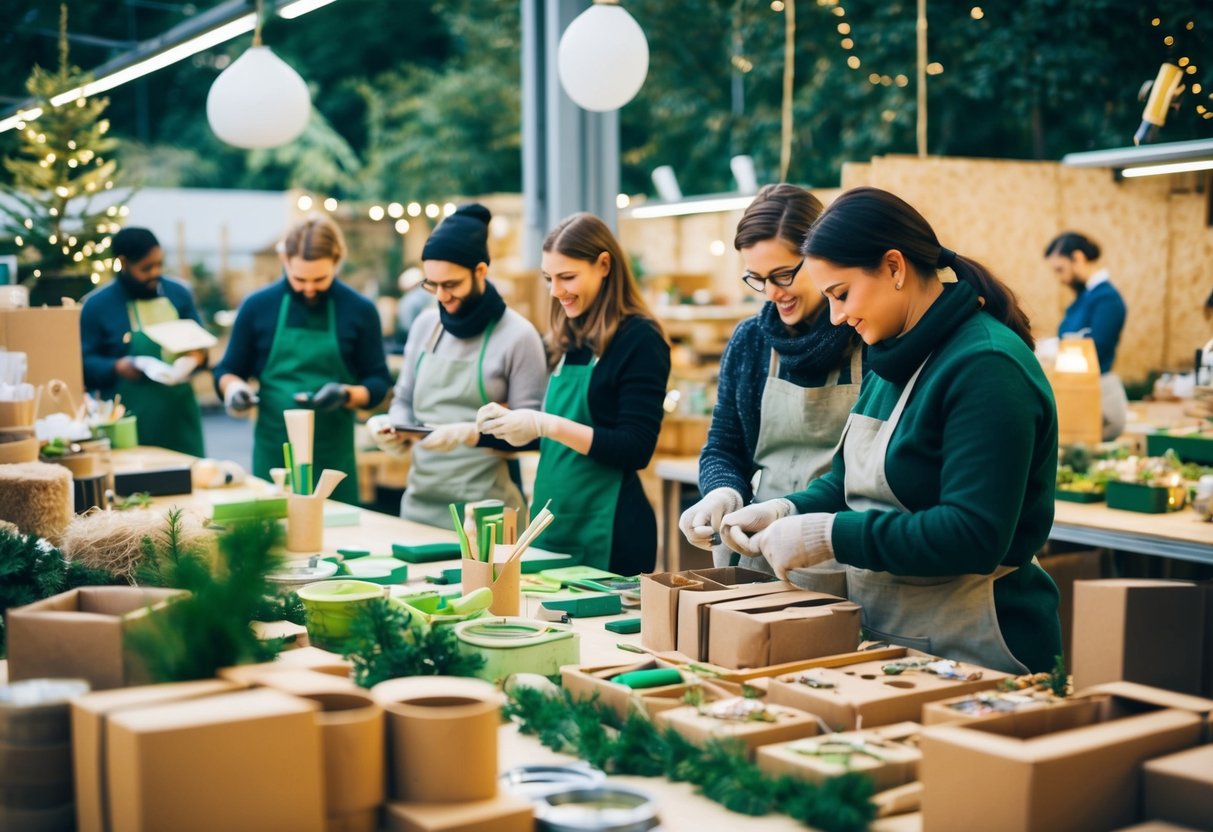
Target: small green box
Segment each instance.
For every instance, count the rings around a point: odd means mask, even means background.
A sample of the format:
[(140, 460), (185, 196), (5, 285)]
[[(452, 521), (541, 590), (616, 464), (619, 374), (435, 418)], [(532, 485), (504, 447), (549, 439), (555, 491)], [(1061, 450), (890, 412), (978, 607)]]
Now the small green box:
[(1183, 485), (1171, 487), (1146, 485), (1135, 483), (1112, 481), (1107, 484), (1106, 489), (1107, 506), (1111, 508), (1146, 513), (1163, 513), (1182, 509), (1186, 498), (1186, 489)]
[(458, 560), (463, 556), (459, 544), (453, 543), (442, 543), (409, 545), (396, 543), (392, 543), (392, 556), (410, 563), (426, 563), (449, 560)]
[(634, 634), (640, 632), (641, 628), (641, 617), (622, 619), (606, 622), (604, 626), (606, 630), (620, 634)]
[(571, 617), (584, 618), (620, 614), (622, 607), (620, 595), (603, 593), (601, 594), (590, 594), (560, 599), (545, 600), (542, 605), (545, 609), (567, 612)]
[(425, 579), (428, 582), (439, 585), (457, 584), (461, 582), (461, 576), (462, 570), (458, 567), (442, 569), (437, 575), (427, 575)]
[(251, 519), (279, 519), (287, 517), (287, 497), (271, 497), (255, 499), (214, 503), (212, 507), (212, 520), (217, 523)]
[(1056, 488), (1055, 497), (1058, 500), (1079, 503), (1090, 503), (1103, 502), (1105, 499), (1105, 492), (1083, 491), (1060, 488)]
[(1213, 436), (1196, 434), (1175, 436), (1163, 431), (1147, 435), (1146, 440), (1147, 455), (1152, 457), (1164, 455), (1166, 451), (1173, 449), (1183, 462), (1203, 464), (1213, 464)]

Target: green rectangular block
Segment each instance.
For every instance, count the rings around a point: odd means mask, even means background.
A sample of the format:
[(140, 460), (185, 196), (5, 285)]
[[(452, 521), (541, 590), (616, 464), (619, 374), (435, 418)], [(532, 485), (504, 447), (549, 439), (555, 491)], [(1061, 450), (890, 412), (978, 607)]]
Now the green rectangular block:
[(617, 594), (589, 594), (570, 598), (550, 600), (543, 602), (542, 606), (549, 610), (559, 610), (567, 613), (571, 616), (581, 618), (620, 614), (622, 607), (621, 598)]
[(606, 622), (605, 627), (606, 630), (620, 634), (632, 634), (640, 632), (641, 628), (641, 618), (637, 617)]
[(287, 497), (273, 497), (248, 500), (215, 503), (212, 507), (212, 519), (217, 523), (251, 519), (278, 519), (287, 517)]
[(462, 556), (459, 543), (440, 543), (411, 545), (396, 543), (392, 543), (392, 556), (410, 563), (426, 563), (449, 560), (459, 560)]
[(1197, 435), (1172, 436), (1164, 431), (1147, 435), (1146, 440), (1147, 455), (1152, 457), (1164, 455), (1167, 450), (1173, 449), (1183, 462), (1206, 464), (1213, 464), (1213, 436)]
[(1079, 503), (1090, 503), (1101, 502), (1105, 500), (1105, 494), (1101, 492), (1080, 491), (1057, 488), (1055, 494), (1055, 499), (1065, 501)]
[[(1106, 500), (1109, 508), (1148, 513), (1163, 513), (1173, 510), (1178, 510), (1183, 507), (1183, 501), (1173, 499), (1171, 487), (1152, 486), (1134, 483), (1112, 481), (1106, 485)], [(1176, 489), (1183, 490), (1183, 486), (1177, 486)]]

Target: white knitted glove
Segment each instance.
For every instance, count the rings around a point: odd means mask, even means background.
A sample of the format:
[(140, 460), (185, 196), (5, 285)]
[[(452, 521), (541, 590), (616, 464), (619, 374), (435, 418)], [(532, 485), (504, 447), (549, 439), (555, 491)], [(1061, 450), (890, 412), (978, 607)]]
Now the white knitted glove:
[(368, 432), (378, 448), (390, 454), (397, 456), (403, 456), (411, 443), (407, 436), (397, 432), (393, 429), (389, 414), (378, 414), (368, 419), (367, 426)]
[(795, 513), (795, 506), (786, 497), (752, 504), (722, 517), (721, 532), (722, 541), (736, 552), (749, 556), (759, 556), (759, 552), (752, 541), (752, 537), (778, 520)]
[(239, 418), (247, 417), (252, 408), (258, 404), (259, 399), (247, 383), (239, 379), (234, 379), (227, 384), (224, 393), (224, 403), (227, 414)]
[(811, 514), (789, 516), (778, 520), (751, 538), (750, 543), (768, 562), (777, 576), (787, 582), (790, 570), (810, 567), (834, 557), (832, 545), (832, 527), (834, 515), (830, 513), (809, 513)]
[(420, 447), (430, 451), (441, 452), (447, 452), (461, 446), (469, 447), (476, 444), (480, 433), (477, 429), (476, 424), (471, 422), (458, 422), (434, 427), (433, 431), (420, 441)]
[(552, 424), (557, 417), (532, 409), (510, 409), (496, 403), (489, 403), (480, 408), (477, 414), (476, 426), (481, 433), (490, 434), (515, 446), (524, 446), (550, 433)]
[(713, 545), (713, 537), (719, 533), (723, 516), (741, 509), (744, 504), (742, 496), (734, 488), (720, 487), (710, 491), (698, 502), (683, 512), (679, 520), (679, 527), (689, 543), (701, 549), (710, 550)]

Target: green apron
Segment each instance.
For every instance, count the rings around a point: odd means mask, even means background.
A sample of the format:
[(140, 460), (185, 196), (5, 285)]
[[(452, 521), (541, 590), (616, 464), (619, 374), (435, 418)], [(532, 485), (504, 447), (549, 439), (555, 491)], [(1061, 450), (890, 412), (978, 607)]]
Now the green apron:
[[(488, 449), (476, 447), (459, 447), (446, 452), (430, 451), (416, 443), (412, 448), (412, 460), (408, 476), (408, 486), (401, 501), (401, 518), (444, 528), (451, 528), (449, 504), (499, 498), (507, 506), (521, 507), (525, 505), (521, 492), (512, 480), (508, 460)], [(415, 421), (420, 424), (445, 424), (474, 421), (478, 409), (489, 401), (483, 378), (483, 359), (496, 323), (489, 323), (484, 332), (480, 351), (476, 360), (455, 359), (433, 353), (438, 341), (444, 331), (439, 321), (417, 360), (412, 406)]]
[[(540, 511), (549, 500), (554, 520), (538, 539), (537, 546), (545, 550), (573, 555), (577, 563), (609, 570), (613, 544), (613, 528), (623, 477), (623, 470), (604, 465), (558, 442), (545, 438), (540, 441), (540, 458), (536, 477), (532, 513)], [(544, 405), (545, 412), (594, 427), (588, 399), (590, 380), (597, 361), (596, 356), (589, 365), (567, 366), (563, 358), (549, 382)]]
[[(164, 385), (143, 377), (134, 380), (118, 377), (115, 389), (128, 411), (137, 417), (137, 427), (140, 444), (161, 447), (199, 457), (205, 456), (200, 410), (191, 383), (187, 381), (177, 385)], [(179, 319), (179, 313), (167, 297), (157, 297), (153, 299), (128, 302), (127, 307), (130, 324), (129, 357), (149, 356), (166, 361), (160, 346), (142, 331), (145, 326)]]
[[(283, 411), (300, 407), (293, 397), (300, 392), (314, 392), (327, 382), (336, 381), (350, 386), (355, 380), (342, 357), (336, 334), (335, 309), (331, 299), (327, 301), (327, 327), (325, 331), (288, 327), (286, 323), (290, 299), (289, 293), (281, 303), (272, 346), (266, 365), (260, 376), (260, 402), (254, 436), (253, 474), (268, 481), (270, 468), (284, 467), (283, 444), (288, 441)], [(354, 505), (360, 504), (353, 436), (354, 430), (354, 412), (345, 406), (329, 412), (316, 411), (313, 438), (314, 481), (326, 467), (347, 473), (330, 498)]]

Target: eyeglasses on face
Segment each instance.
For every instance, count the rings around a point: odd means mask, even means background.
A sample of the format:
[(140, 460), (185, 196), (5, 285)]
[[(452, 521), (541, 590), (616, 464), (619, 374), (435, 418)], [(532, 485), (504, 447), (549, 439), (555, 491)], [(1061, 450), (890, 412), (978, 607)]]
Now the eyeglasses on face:
[(803, 258), (795, 267), (785, 270), (777, 270), (764, 277), (747, 271), (743, 274), (741, 279), (752, 289), (758, 292), (764, 292), (767, 280), (779, 287), (785, 288), (791, 285), (804, 264)]
[(467, 278), (462, 278), (455, 280), (436, 283), (424, 278), (421, 284), (425, 290), (433, 294), (437, 293), (439, 289), (445, 290), (448, 294), (452, 294), (467, 281)]

